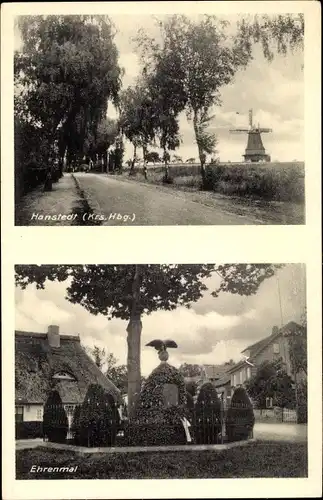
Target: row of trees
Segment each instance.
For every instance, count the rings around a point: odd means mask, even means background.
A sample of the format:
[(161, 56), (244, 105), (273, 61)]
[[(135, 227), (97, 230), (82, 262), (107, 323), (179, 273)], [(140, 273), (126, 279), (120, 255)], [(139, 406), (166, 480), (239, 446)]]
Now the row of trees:
[(47, 168), (55, 158), (59, 158), (59, 167), (61, 172), (65, 155), (69, 163), (81, 159), (85, 155), (102, 158), (117, 134), (117, 128), (113, 122), (107, 119), (108, 102), (111, 101), (117, 105), (121, 83), (122, 71), (118, 63), (118, 51), (114, 41), (115, 32), (112, 24), (107, 16), (70, 16), (52, 15), (50, 16), (20, 16), (18, 22), (22, 45), (21, 50), (15, 52), (14, 60), (15, 92), (16, 168), (23, 169), (28, 162)]
[[(261, 43), (266, 57), (271, 60), (276, 52), (285, 53), (303, 45), (304, 20), (302, 15), (241, 17), (233, 36), (229, 23), (212, 16), (204, 16), (195, 22), (185, 16), (169, 16), (163, 21), (157, 21), (158, 35), (152, 38), (140, 30), (135, 40), (142, 62), (142, 75), (135, 84), (121, 91), (123, 71), (118, 62), (118, 51), (115, 41), (115, 28), (107, 16), (88, 15), (19, 16), (18, 24), (23, 47), (15, 53), (14, 64), (16, 93), (15, 101), (16, 151), (17, 164), (35, 161), (46, 166), (53, 156), (58, 157), (62, 168), (64, 156), (70, 164), (85, 156), (100, 161), (107, 168), (107, 151), (116, 141), (120, 144), (115, 148), (123, 152), (122, 137), (126, 137), (134, 146), (134, 161), (138, 147), (142, 148), (145, 161), (151, 144), (162, 148), (166, 177), (168, 172), (169, 151), (174, 151), (180, 145), (179, 120), (180, 113), (186, 113), (193, 126), (201, 167), (202, 180), (204, 179), (206, 155), (215, 153), (216, 139), (209, 129), (213, 107), (221, 105), (220, 92), (223, 86), (232, 82), (237, 72), (246, 67), (252, 59), (252, 48), (255, 43)], [(120, 114), (117, 122), (108, 118), (108, 102), (112, 102)]]
[(216, 154), (217, 139), (210, 129), (214, 108), (221, 105), (221, 91), (224, 86), (232, 83), (238, 71), (247, 67), (253, 57), (253, 44), (261, 43), (266, 58), (270, 61), (276, 52), (286, 54), (289, 49), (293, 50), (303, 45), (304, 20), (302, 15), (291, 15), (243, 17), (238, 21), (234, 35), (229, 24), (214, 16), (203, 16), (196, 22), (183, 15), (168, 16), (164, 21), (157, 20), (158, 33), (156, 37), (148, 36), (142, 29), (135, 40), (142, 61), (142, 75), (134, 86), (130, 87), (124, 92), (121, 107), (121, 124), (124, 134), (133, 145), (135, 159), (138, 146), (143, 149), (143, 159), (147, 160), (148, 146), (152, 143), (159, 146), (163, 151), (166, 179), (168, 175), (167, 162), (169, 151), (173, 151), (180, 146), (179, 123), (180, 113), (185, 113), (192, 124), (201, 168), (202, 186), (205, 181), (205, 165), (207, 155)]

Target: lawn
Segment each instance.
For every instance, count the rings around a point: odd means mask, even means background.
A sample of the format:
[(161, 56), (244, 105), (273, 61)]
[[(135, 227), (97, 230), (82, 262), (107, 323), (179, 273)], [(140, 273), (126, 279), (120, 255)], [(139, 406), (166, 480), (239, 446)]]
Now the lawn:
[[(197, 451), (189, 450), (181, 452), (106, 454), (101, 453), (93, 454), (79, 454), (68, 451), (59, 451), (42, 447), (17, 451), (16, 456), (16, 479), (153, 479), (216, 478), (238, 478), (307, 477), (307, 445), (298, 443), (263, 442), (249, 443), (248, 447), (234, 448), (220, 452), (208, 451)], [(76, 472), (53, 473), (43, 472), (36, 473), (29, 471), (33, 465), (44, 467), (77, 467)]]

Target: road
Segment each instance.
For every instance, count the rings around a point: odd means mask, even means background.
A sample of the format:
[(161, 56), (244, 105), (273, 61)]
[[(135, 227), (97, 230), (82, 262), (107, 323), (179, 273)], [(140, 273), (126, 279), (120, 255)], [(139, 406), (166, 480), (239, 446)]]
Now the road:
[(221, 206), (217, 207), (210, 207), (192, 200), (189, 193), (177, 193), (174, 189), (167, 192), (167, 188), (162, 189), (153, 185), (146, 185), (132, 181), (113, 177), (87, 173), (76, 173), (74, 176), (82, 194), (92, 209), (92, 213), (88, 216), (84, 214), (84, 220), (87, 219), (89, 226), (91, 222), (104, 225), (229, 225), (258, 224), (262, 222), (253, 217), (251, 212), (249, 216), (230, 213), (230, 202), (225, 209)]
[(281, 423), (266, 423), (256, 422), (254, 428), (254, 438), (261, 440), (280, 441), (299, 442), (303, 442), (303, 443), (307, 441), (307, 424)]

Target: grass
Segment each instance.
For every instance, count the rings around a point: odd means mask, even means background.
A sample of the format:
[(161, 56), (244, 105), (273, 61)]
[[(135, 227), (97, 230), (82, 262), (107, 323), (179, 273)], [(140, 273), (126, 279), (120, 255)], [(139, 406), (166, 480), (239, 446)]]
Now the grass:
[[(16, 479), (134, 479), (233, 478), (272, 478), (307, 477), (307, 445), (299, 443), (260, 442), (250, 443), (247, 447), (235, 448), (219, 452), (186, 450), (182, 452), (106, 454), (102, 453), (83, 455), (68, 451), (59, 451), (43, 447), (21, 450), (16, 452)], [(30, 472), (32, 465), (43, 467), (78, 467), (76, 472), (49, 473), (45, 472), (34, 473)]]
[[(271, 201), (283, 201), (299, 203), (304, 203), (305, 195), (305, 179), (304, 162), (291, 162), (287, 163), (271, 162), (273, 163), (257, 164), (230, 163), (211, 166), (207, 166), (207, 181), (206, 190), (229, 196), (234, 196)], [(192, 191), (198, 191), (201, 187), (201, 179), (198, 165), (175, 165), (169, 167), (169, 172), (172, 179), (172, 186), (178, 189)], [(164, 173), (163, 167), (159, 166), (148, 169), (147, 182), (154, 184), (161, 184)], [(142, 169), (138, 169), (136, 175), (130, 178), (144, 181)], [(125, 175), (129, 174), (125, 170)]]

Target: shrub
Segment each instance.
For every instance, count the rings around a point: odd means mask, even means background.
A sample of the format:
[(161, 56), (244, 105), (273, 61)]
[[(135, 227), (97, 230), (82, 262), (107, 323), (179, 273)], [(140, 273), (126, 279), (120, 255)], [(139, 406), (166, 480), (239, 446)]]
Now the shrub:
[[(184, 428), (181, 419), (185, 417), (189, 418), (189, 412), (187, 408), (187, 399), (185, 387), (184, 378), (180, 372), (174, 367), (166, 363), (161, 363), (150, 375), (145, 382), (145, 384), (140, 393), (133, 417), (128, 424), (126, 430), (128, 445), (161, 445), (182, 444), (186, 444), (186, 437)], [(165, 384), (174, 384), (177, 388), (177, 404), (167, 406), (165, 402), (163, 392)]]
[(16, 422), (15, 430), (16, 432), (16, 439), (32, 439), (39, 438), (43, 437), (43, 423), (40, 421), (27, 421), (23, 422)]
[(116, 435), (118, 431), (120, 421), (119, 416), (115, 402), (112, 396), (106, 393), (100, 385), (92, 384), (89, 387), (81, 407), (79, 418), (79, 432), (76, 427), (76, 436), (82, 446), (94, 447), (101, 446), (112, 446), (115, 442)]
[(215, 444), (219, 442), (222, 427), (221, 418), (221, 403), (218, 397), (217, 392), (212, 383), (208, 382), (208, 383), (203, 384), (198, 395), (195, 407), (195, 411), (194, 432), (197, 445), (198, 444)]
[(57, 391), (52, 391), (49, 395), (44, 407), (43, 424), (43, 428), (44, 436), (48, 438), (49, 441), (56, 442), (63, 442), (65, 441), (68, 429), (68, 421), (66, 413), (62, 403), (61, 397)]
[(174, 178), (170, 176), (165, 174), (162, 179), (162, 183), (165, 184), (173, 184), (174, 182)]
[(226, 420), (225, 424), (227, 437), (229, 442), (248, 439), (253, 428), (255, 419), (252, 405), (246, 391), (243, 387), (238, 387), (234, 392), (231, 401), (230, 406), (227, 412)]
[(73, 415), (71, 429), (72, 435), (73, 433), (74, 444), (76, 445), (80, 445), (80, 421), (81, 405), (77, 405), (74, 410)]

